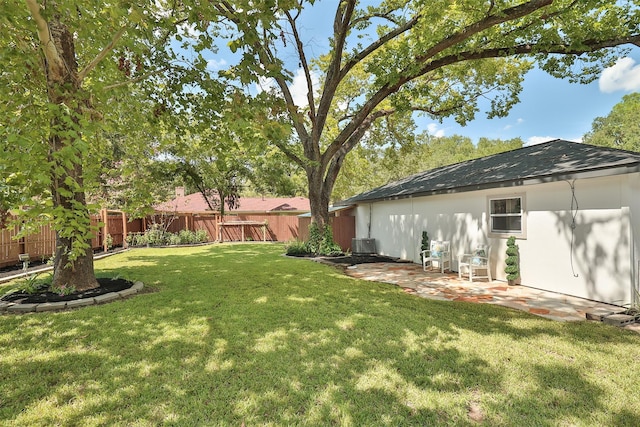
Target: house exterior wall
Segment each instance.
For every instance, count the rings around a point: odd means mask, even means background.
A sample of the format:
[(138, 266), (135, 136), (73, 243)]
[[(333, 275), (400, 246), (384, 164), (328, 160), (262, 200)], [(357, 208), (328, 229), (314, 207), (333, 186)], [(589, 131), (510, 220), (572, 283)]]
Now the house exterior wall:
[(626, 196), (629, 203), (630, 232), (632, 244), (631, 248), (632, 252), (632, 275), (633, 279), (632, 284), (632, 300), (636, 305), (640, 305), (640, 174), (630, 174), (628, 177), (628, 190)]
[(499, 280), (506, 280), (504, 265), (507, 236), (495, 236), (489, 233), (488, 213), (488, 197), (523, 195), (525, 200), (526, 234), (517, 240), (520, 252), (521, 284), (533, 287), (620, 305), (630, 302), (633, 294), (632, 285), (637, 284), (638, 246), (640, 235), (640, 173), (574, 180), (573, 187), (566, 181), (385, 201), (359, 205), (356, 210), (356, 237), (375, 237), (378, 253), (420, 262), (420, 241), (422, 230), (428, 231), (430, 239), (450, 240), (453, 257), (453, 269), (457, 271), (457, 255), (468, 252), (477, 244), (485, 243), (491, 246), (492, 275)]

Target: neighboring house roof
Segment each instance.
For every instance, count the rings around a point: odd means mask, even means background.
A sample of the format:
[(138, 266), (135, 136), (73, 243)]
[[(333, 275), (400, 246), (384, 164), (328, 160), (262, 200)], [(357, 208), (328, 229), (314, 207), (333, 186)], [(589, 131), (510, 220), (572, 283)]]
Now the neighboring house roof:
[(354, 196), (340, 203), (341, 205), (375, 201), (479, 190), (490, 188), (507, 187), (580, 178), (620, 174), (640, 171), (640, 153), (560, 140), (555, 140), (547, 142), (425, 171)]
[[(308, 199), (303, 197), (283, 198), (261, 198), (241, 197), (239, 200), (239, 207), (231, 210), (225, 206), (225, 213), (237, 213), (293, 212), (294, 213), (305, 212), (310, 210), (310, 204)], [(195, 193), (183, 196), (179, 196), (172, 200), (155, 206), (156, 211), (185, 212), (200, 212), (211, 211), (204, 199), (201, 193)]]

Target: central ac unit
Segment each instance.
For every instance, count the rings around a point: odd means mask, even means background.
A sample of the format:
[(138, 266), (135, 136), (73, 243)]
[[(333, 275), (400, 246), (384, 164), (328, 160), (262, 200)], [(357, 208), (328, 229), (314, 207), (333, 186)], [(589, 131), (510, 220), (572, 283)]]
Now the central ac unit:
[(352, 238), (352, 254), (375, 254), (376, 252), (375, 239), (371, 238)]

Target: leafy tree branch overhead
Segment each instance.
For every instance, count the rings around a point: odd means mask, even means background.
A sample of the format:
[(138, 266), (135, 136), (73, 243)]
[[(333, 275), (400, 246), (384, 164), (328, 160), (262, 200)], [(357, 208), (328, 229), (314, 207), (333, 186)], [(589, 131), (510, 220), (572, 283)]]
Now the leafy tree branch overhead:
[(128, 2), (97, 3), (31, 0), (0, 0), (2, 31), (0, 38), (0, 56), (3, 68), (0, 95), (4, 101), (0, 106), (0, 138), (3, 144), (0, 160), (0, 190), (3, 196), (2, 210), (26, 207), (20, 214), (29, 225), (41, 219), (50, 222), (56, 233), (53, 286), (69, 285), (81, 290), (96, 286), (90, 240), (96, 229), (91, 224), (87, 192), (96, 186), (107, 162), (100, 161), (115, 135), (122, 135), (127, 156), (147, 154), (154, 137), (136, 139), (130, 137), (135, 133), (139, 136), (152, 129), (146, 125), (153, 98), (148, 97), (161, 75), (178, 64), (165, 45), (189, 16), (189, 9), (183, 5), (177, 10), (172, 2), (154, 1), (132, 4)]
[[(345, 0), (337, 2), (327, 51), (317, 56), (311, 40), (306, 39), (301, 17), (321, 2), (294, 0), (274, 3), (270, 8), (258, 9), (249, 1), (223, 1), (213, 5), (227, 27), (230, 49), (242, 53), (241, 59), (225, 75), (245, 83), (265, 76), (273, 80), (296, 137), (282, 150), (304, 168), (308, 179), (313, 219), (322, 226), (328, 221), (328, 207), (333, 188), (346, 156), (382, 117), (414, 111), (436, 118), (453, 117), (461, 124), (472, 120), (479, 111), (478, 100), (490, 98), (489, 117), (504, 116), (518, 100), (524, 76), (536, 63), (553, 76), (583, 82), (593, 81), (603, 67), (611, 65), (624, 51), (625, 45), (640, 45), (639, 11), (637, 1), (579, 1), (573, 0), (487, 1), (471, 0), (449, 1), (396, 1), (364, 2)], [(297, 68), (302, 71), (308, 95), (306, 105), (296, 105), (289, 84)], [(347, 85), (354, 73), (358, 73), (358, 85)], [(320, 81), (319, 88), (313, 86), (317, 77)], [(302, 150), (293, 150), (292, 145), (299, 145)], [(337, 101), (349, 97), (351, 102)]]

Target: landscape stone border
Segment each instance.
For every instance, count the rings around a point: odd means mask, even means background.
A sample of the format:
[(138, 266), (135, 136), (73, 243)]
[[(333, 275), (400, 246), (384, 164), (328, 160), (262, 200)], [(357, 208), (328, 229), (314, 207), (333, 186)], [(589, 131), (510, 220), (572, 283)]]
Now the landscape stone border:
[(23, 313), (40, 312), (55, 311), (76, 308), (110, 302), (118, 299), (122, 299), (137, 294), (145, 287), (141, 281), (136, 281), (131, 287), (118, 292), (112, 292), (101, 295), (95, 297), (85, 298), (75, 300), (54, 302), (38, 303), (17, 303), (4, 301), (0, 301), (0, 313), (25, 314)]

